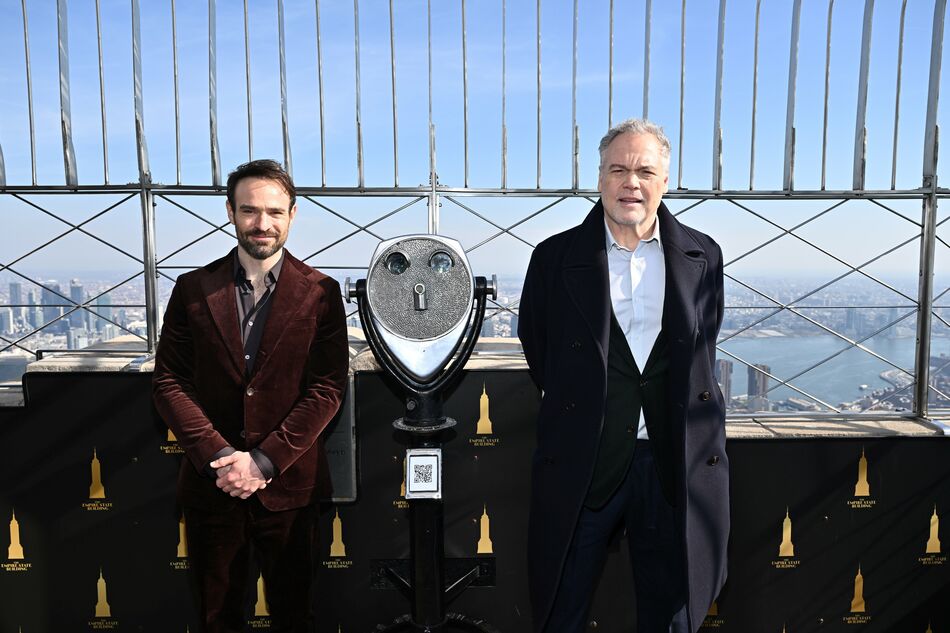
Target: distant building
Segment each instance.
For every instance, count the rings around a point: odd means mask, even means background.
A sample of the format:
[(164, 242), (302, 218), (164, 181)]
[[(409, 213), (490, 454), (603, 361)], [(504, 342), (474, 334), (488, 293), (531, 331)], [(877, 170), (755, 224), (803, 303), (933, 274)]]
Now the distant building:
[(518, 337), (517, 330), (518, 332), (518, 326), (519, 318), (517, 314), (512, 314), (510, 318), (511, 337), (516, 338)]
[(9, 287), (9, 303), (12, 307), (13, 313), (14, 323), (25, 318), (26, 311), (24, 306), (22, 290), (22, 284), (19, 282), (10, 282)]
[[(107, 328), (111, 326), (112, 315), (111, 300), (107, 294), (103, 294), (96, 299), (96, 312), (100, 317), (95, 319), (96, 323), (95, 328), (97, 332), (103, 333)], [(104, 335), (103, 340), (108, 340)]]
[[(78, 279), (72, 279), (70, 283), (70, 300), (77, 305), (81, 305), (84, 300), (84, 296), (83, 287)], [(86, 328), (86, 321), (85, 317), (87, 313), (84, 309), (79, 308), (69, 314), (69, 323), (71, 328)]]
[(42, 307), (42, 323), (48, 323), (58, 318), (62, 313), (62, 308), (55, 305), (62, 302), (58, 294), (60, 290), (59, 284), (55, 280), (50, 280), (42, 283), (40, 303)]
[(14, 324), (13, 309), (4, 305), (3, 307), (0, 307), (0, 334), (14, 334)]
[(731, 400), (731, 389), (733, 369), (733, 362), (727, 359), (717, 359), (715, 366), (715, 377), (720, 386), (727, 406), (728, 406)]
[(36, 329), (40, 327), (43, 323), (42, 314), (42, 309), (37, 305), (34, 291), (30, 290), (28, 294), (27, 322), (31, 328)]
[(495, 319), (490, 318), (486, 315), (481, 328), (480, 337), (495, 337)]
[(748, 367), (748, 409), (751, 411), (769, 411), (770, 407), (767, 395), (769, 382), (768, 374), (771, 373), (770, 366), (763, 364), (755, 364)]

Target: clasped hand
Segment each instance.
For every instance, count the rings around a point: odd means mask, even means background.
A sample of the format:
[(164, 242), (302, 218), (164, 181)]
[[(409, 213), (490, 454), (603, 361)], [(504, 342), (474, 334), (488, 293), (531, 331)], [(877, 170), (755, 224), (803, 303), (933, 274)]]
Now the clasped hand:
[(246, 499), (259, 490), (264, 488), (271, 480), (264, 480), (263, 475), (248, 451), (237, 451), (229, 455), (220, 458), (211, 462), (210, 466), (216, 470), (217, 477), (216, 484), (218, 488), (232, 496)]

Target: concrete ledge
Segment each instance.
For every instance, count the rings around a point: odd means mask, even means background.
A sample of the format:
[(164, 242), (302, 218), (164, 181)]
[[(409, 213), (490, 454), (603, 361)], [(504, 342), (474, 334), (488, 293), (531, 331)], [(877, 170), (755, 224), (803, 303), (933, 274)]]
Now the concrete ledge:
[(28, 364), (25, 372), (60, 372), (75, 371), (106, 372), (123, 371), (133, 361), (147, 354), (146, 344), (139, 338), (131, 335), (125, 335), (75, 351), (68, 350), (49, 352), (41, 359)]
[(774, 417), (748, 418), (734, 418), (727, 420), (727, 439), (796, 439), (873, 437), (917, 437), (944, 436), (943, 424), (932, 421), (923, 421), (911, 418), (877, 418), (870, 416), (860, 419), (830, 416), (818, 419)]

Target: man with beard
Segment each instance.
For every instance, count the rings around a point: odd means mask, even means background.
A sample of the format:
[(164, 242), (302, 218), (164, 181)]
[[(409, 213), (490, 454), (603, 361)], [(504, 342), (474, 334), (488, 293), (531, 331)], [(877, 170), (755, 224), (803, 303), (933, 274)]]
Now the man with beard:
[(528, 551), (530, 588), (536, 632), (577, 633), (587, 630), (592, 593), (605, 562), (610, 538), (621, 528), (626, 531), (635, 586), (637, 632), (648, 633), (697, 631), (725, 579), (729, 527), (728, 460), (725, 451), (725, 405), (713, 374), (716, 339), (723, 317), (723, 266), (721, 249), (710, 237), (679, 222), (661, 201), (668, 188), (670, 143), (660, 127), (643, 119), (630, 119), (610, 129), (600, 142), (599, 199), (581, 224), (539, 243), (530, 260), (520, 305), (519, 334), (530, 371), (544, 393), (538, 418), (538, 443), (533, 462)]
[(178, 496), (184, 512), (191, 567), (195, 576), (204, 629), (210, 633), (243, 631), (253, 590), (249, 572), (252, 547), (261, 569), (274, 631), (314, 631), (311, 588), (317, 500), (329, 494), (329, 476), (321, 433), (338, 410), (346, 382), (348, 358), (345, 316), (338, 282), (294, 258), (283, 246), (297, 210), (294, 185), (289, 175), (273, 160), (256, 160), (240, 166), (228, 176), (226, 208), (239, 245), (221, 259), (179, 277), (170, 297), (157, 353), (153, 385), (154, 405), (185, 451), (178, 479)]

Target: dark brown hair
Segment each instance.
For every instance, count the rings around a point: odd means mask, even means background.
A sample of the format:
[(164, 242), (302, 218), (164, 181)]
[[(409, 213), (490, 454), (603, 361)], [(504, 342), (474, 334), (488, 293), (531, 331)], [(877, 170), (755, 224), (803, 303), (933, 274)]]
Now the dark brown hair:
[(291, 177), (278, 162), (270, 159), (259, 159), (242, 164), (229, 173), (227, 183), (227, 199), (232, 209), (236, 211), (236, 206), (234, 198), (235, 189), (240, 181), (246, 178), (261, 178), (278, 182), (290, 197), (289, 209), (293, 208), (296, 198), (296, 190)]

